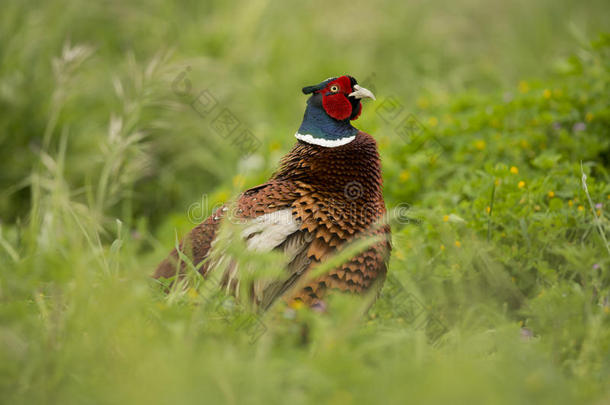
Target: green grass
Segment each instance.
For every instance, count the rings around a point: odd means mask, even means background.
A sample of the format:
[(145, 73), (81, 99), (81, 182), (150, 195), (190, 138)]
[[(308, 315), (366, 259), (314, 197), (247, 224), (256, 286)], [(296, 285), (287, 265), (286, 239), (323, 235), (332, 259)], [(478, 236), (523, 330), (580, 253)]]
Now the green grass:
[[(0, 403), (379, 403), (605, 403), (610, 401), (610, 172), (610, 37), (601, 33), (610, 18), (608, 2), (542, 1), (535, 2), (433, 1), (408, 4), (386, 1), (356, 5), (351, 2), (219, 2), (107, 1), (88, 5), (75, 0), (4, 1), (0, 18)], [(266, 179), (292, 144), (306, 101), (299, 88), (338, 73), (350, 73), (375, 91), (378, 101), (366, 104), (357, 125), (377, 138), (383, 160), (386, 201), (391, 215), (394, 247), (388, 283), (369, 312), (367, 299), (333, 298), (328, 315), (277, 306), (261, 317), (212, 288), (214, 282), (189, 275), (190, 286), (165, 294), (149, 276), (177, 239), (221, 202)], [(193, 95), (205, 90), (254, 134), (260, 145), (251, 157), (212, 129), (212, 116), (197, 114), (186, 102), (183, 79), (190, 80)], [(262, 272), (278, 270), (280, 258), (236, 254)], [(395, 116), (389, 114), (394, 101), (404, 108)], [(403, 119), (417, 124), (405, 133)]]

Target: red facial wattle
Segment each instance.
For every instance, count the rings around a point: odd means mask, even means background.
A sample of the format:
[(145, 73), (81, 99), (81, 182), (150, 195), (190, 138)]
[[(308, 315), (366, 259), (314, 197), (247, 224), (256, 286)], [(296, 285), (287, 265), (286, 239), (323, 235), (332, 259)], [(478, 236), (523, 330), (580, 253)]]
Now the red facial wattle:
[(323, 106), (327, 114), (331, 117), (338, 120), (344, 120), (351, 116), (352, 110), (352, 106), (348, 99), (343, 93), (339, 92), (340, 93), (330, 94), (323, 97)]

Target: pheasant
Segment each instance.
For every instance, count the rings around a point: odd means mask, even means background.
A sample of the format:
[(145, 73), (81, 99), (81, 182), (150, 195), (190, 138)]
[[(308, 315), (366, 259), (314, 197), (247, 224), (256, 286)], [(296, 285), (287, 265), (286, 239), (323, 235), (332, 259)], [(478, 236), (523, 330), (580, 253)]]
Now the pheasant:
[[(243, 238), (248, 249), (256, 252), (279, 251), (286, 255), (287, 265), (282, 279), (254, 285), (250, 299), (265, 309), (279, 297), (291, 302), (299, 301), (308, 306), (324, 305), (324, 298), (329, 291), (335, 290), (352, 293), (362, 293), (381, 287), (385, 279), (390, 251), (390, 228), (384, 220), (386, 209), (382, 194), (381, 164), (376, 142), (372, 136), (355, 128), (350, 123), (361, 115), (363, 98), (376, 99), (372, 92), (358, 85), (355, 78), (345, 75), (327, 79), (316, 85), (304, 87), (301, 92), (312, 95), (308, 98), (303, 120), (296, 134), (297, 142), (289, 153), (281, 160), (279, 168), (267, 182), (244, 191), (229, 210), (229, 205), (223, 206), (195, 228), (180, 242), (179, 249), (186, 252), (194, 265), (199, 265), (199, 272), (205, 277), (213, 270), (218, 261), (211, 260), (221, 224), (231, 213), (245, 225), (238, 237)], [(339, 253), (351, 243), (366, 238), (373, 238), (373, 242), (354, 256), (321, 275), (310, 276), (312, 269)], [(166, 259), (159, 264), (153, 277), (167, 279), (184, 274), (185, 265), (175, 248)], [(224, 269), (222, 285), (235, 293), (240, 271), (235, 264)]]

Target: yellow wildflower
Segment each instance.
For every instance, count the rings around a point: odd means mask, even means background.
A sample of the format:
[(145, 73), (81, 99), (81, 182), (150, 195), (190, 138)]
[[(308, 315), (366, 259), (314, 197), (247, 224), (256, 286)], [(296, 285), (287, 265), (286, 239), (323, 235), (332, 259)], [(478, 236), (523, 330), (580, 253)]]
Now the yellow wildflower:
[(584, 211), (584, 206), (580, 205), (577, 207), (578, 211)]
[(474, 145), (475, 145), (475, 148), (479, 150), (484, 150), (486, 146), (486, 142), (483, 140), (477, 140)]
[(233, 186), (236, 188), (241, 188), (243, 187), (245, 183), (245, 179), (242, 175), (238, 174), (234, 176), (232, 180)]
[(188, 289), (187, 294), (190, 299), (193, 300), (197, 298), (199, 294), (197, 290), (196, 289), (191, 287), (191, 288)]
[(515, 166), (511, 166), (510, 171), (510, 173), (514, 174), (518, 174), (519, 172), (518, 168)]
[(450, 221), (449, 220), (449, 215), (444, 215), (443, 217), (443, 221), (446, 222)]
[(217, 202), (223, 202), (228, 200), (231, 198), (231, 194), (229, 191), (225, 190), (221, 190), (216, 193), (213, 194), (213, 200)]
[(549, 190), (548, 195), (549, 198), (553, 198), (555, 195), (556, 194), (552, 191), (550, 191)]
[(522, 188), (525, 187), (525, 182), (523, 181), (519, 181), (518, 186), (518, 188)]
[(459, 248), (460, 246), (461, 248), (461, 242), (459, 241), (455, 241), (455, 246)]
[(525, 81), (521, 81), (518, 86), (520, 92), (524, 94), (528, 92), (529, 90), (529, 84)]
[(289, 304), (291, 308), (295, 309), (299, 309), (303, 307), (303, 302), (299, 300), (294, 300)]
[(549, 89), (545, 89), (543, 92), (543, 96), (546, 100), (547, 99), (551, 98), (552, 94), (550, 90)]
[(279, 150), (281, 147), (281, 143), (277, 141), (270, 142), (269, 149), (271, 152)]
[(425, 109), (428, 108), (430, 104), (429, 100), (425, 97), (421, 97), (417, 100), (417, 104), (421, 109)]

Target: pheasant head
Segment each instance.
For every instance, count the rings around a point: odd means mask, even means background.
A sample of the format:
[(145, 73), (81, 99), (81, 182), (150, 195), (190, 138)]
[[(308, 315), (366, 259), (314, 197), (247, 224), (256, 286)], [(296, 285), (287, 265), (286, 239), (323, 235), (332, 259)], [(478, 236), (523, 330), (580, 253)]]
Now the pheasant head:
[(312, 94), (308, 101), (302, 124), (295, 135), (297, 139), (307, 143), (328, 147), (334, 147), (344, 145), (354, 140), (358, 130), (351, 125), (351, 121), (356, 120), (360, 115), (362, 109), (361, 100), (365, 98), (376, 99), (372, 92), (358, 85), (356, 79), (351, 76), (346, 75), (340, 77), (327, 79), (319, 84), (305, 87), (302, 90), (304, 94)]

